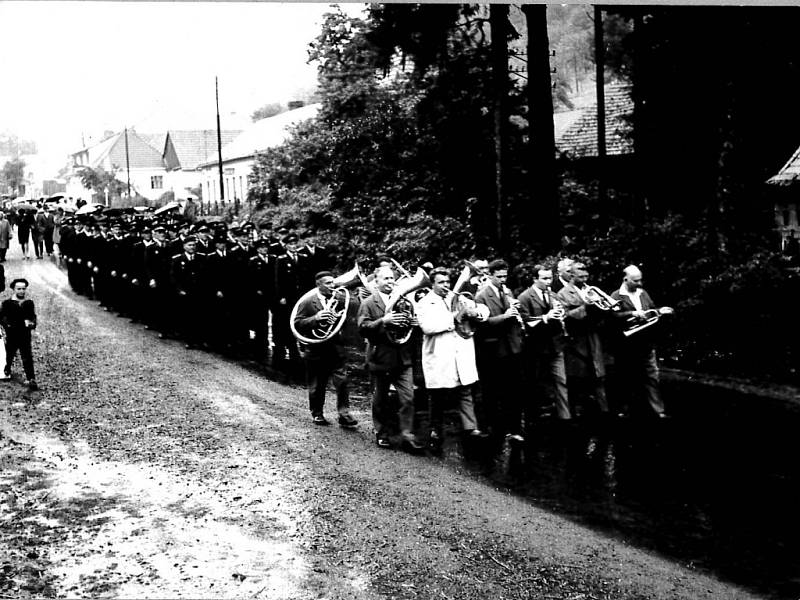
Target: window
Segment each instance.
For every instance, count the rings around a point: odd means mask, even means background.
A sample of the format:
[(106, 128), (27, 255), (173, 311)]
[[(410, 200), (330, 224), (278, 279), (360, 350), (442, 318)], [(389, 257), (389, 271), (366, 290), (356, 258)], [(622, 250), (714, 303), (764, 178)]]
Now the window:
[(163, 187), (163, 176), (151, 176), (151, 189), (162, 189)]

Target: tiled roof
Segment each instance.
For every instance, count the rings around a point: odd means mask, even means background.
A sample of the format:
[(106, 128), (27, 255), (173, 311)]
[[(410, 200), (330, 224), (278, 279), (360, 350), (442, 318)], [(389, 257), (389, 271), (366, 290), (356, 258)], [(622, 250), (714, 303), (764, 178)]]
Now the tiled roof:
[(800, 180), (800, 148), (798, 148), (787, 162), (778, 173), (767, 180), (767, 183), (779, 185), (788, 185)]
[[(279, 145), (285, 141), (289, 135), (288, 129), (301, 122), (315, 117), (321, 104), (311, 104), (257, 121), (239, 135), (230, 143), (223, 147), (222, 152), (223, 162), (251, 156), (259, 152)], [(216, 156), (204, 164), (217, 164)]]
[[(217, 130), (170, 130), (166, 135), (174, 149), (178, 165), (169, 164), (170, 168), (180, 168), (184, 170), (196, 169), (199, 165), (217, 159)], [(233, 141), (243, 131), (239, 130), (223, 130), (220, 135), (223, 146)]]
[[(559, 153), (576, 158), (597, 156), (597, 105), (596, 100), (582, 109), (554, 115), (554, 122), (556, 129), (556, 148)], [(630, 86), (626, 84), (613, 83), (605, 85), (606, 137), (606, 147), (607, 155), (624, 155), (633, 153), (633, 145), (630, 135), (632, 129), (628, 120), (633, 112), (633, 104), (630, 94)]]
[(164, 162), (161, 153), (149, 144), (130, 128), (127, 132), (127, 158), (126, 153), (125, 131), (117, 133), (96, 145), (74, 154), (74, 156), (83, 152), (88, 152), (88, 166), (95, 168), (101, 166), (108, 168), (115, 166), (119, 168), (125, 168), (128, 163), (132, 169), (159, 169), (164, 168)]
[(147, 143), (159, 152), (163, 154), (167, 135), (166, 133), (136, 133)]

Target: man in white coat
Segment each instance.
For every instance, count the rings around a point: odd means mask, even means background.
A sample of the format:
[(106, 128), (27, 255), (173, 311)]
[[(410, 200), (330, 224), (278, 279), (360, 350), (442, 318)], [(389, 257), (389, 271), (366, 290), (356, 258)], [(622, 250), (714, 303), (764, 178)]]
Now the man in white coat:
[(455, 394), (458, 402), (458, 409), (464, 433), (469, 436), (484, 437), (478, 428), (473, 406), (471, 386), (478, 381), (474, 342), (471, 337), (462, 337), (456, 330), (458, 320), (463, 318), (484, 322), (488, 317), (488, 308), (484, 305), (472, 305), (460, 315), (452, 313), (451, 308), (454, 295), (450, 289), (450, 278), (447, 269), (437, 268), (430, 273), (432, 291), (419, 301), (416, 306), (418, 321), (423, 334), (422, 363), (424, 376), (429, 395), (429, 408), (431, 429), (429, 449), (435, 453), (441, 450), (443, 438), (442, 426), (444, 405), (449, 394)]

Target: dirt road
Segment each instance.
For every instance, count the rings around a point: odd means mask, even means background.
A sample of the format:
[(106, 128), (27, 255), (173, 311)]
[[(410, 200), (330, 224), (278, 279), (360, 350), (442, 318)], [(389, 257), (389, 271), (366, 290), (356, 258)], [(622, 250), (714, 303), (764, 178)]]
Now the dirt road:
[(600, 534), (538, 508), (502, 490), (492, 489), (440, 460), (376, 448), (365, 402), (357, 403), (358, 431), (315, 427), (310, 422), (303, 390), (280, 385), (223, 357), (158, 340), (154, 334), (98, 308), (68, 290), (65, 274), (48, 261), (21, 261), (13, 252), (6, 266), (7, 277), (28, 276), (40, 323), (33, 345), (41, 392), (27, 392), (16, 364), (16, 381), (0, 384), (0, 530), (0, 598), (39, 597), (338, 599), (408, 598), (517, 599), (752, 598), (747, 592)]

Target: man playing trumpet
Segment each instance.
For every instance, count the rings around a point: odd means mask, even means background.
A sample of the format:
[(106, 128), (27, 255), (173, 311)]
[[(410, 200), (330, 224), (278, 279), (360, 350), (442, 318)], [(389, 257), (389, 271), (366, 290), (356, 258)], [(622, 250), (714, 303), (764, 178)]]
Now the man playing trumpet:
[(566, 311), (566, 324), (568, 336), (565, 351), (565, 364), (571, 398), (579, 397), (587, 409), (591, 407), (585, 404), (590, 397), (595, 401), (593, 408), (604, 414), (608, 413), (605, 385), (605, 362), (599, 329), (606, 312), (590, 301), (591, 295), (590, 289), (587, 285), (588, 273), (585, 264), (575, 261), (571, 268), (572, 278), (558, 293), (558, 300), (563, 304)]
[(441, 450), (443, 439), (442, 431), (444, 403), (450, 393), (457, 395), (459, 415), (464, 433), (469, 436), (482, 437), (482, 433), (478, 428), (473, 405), (471, 386), (478, 381), (473, 338), (463, 336), (455, 330), (461, 326), (460, 319), (485, 321), (488, 316), (488, 310), (485, 305), (469, 303), (457, 310), (453, 307), (455, 295), (451, 292), (449, 271), (437, 267), (430, 274), (433, 289), (416, 305), (418, 321), (423, 333), (422, 363), (426, 386), (429, 392), (429, 407), (431, 430), (429, 448), (436, 453)]
[[(339, 415), (338, 424), (345, 428), (354, 428), (358, 423), (349, 413), (349, 386), (346, 368), (344, 344), (339, 331), (328, 339), (319, 343), (302, 344), (302, 355), (305, 361), (309, 406), (313, 421), (316, 425), (329, 425), (323, 413), (327, 382), (331, 377), (337, 396), (337, 408)], [(312, 330), (329, 325), (335, 321), (339, 315), (328, 306), (337, 286), (332, 273), (328, 271), (321, 271), (315, 275), (316, 293), (307, 295), (299, 303), (294, 321), (294, 328), (303, 336), (312, 337)], [(347, 310), (347, 306), (340, 306), (340, 310)]]
[(393, 328), (395, 332), (418, 325), (416, 317), (404, 311), (386, 310), (392, 303), (391, 294), (395, 287), (395, 274), (390, 266), (381, 266), (375, 272), (376, 291), (360, 305), (358, 317), (358, 326), (360, 334), (369, 341), (366, 359), (373, 386), (372, 413), (377, 445), (382, 448), (391, 448), (389, 439), (390, 407), (389, 389), (392, 384), (396, 390), (399, 402), (398, 423), (402, 440), (401, 449), (416, 454), (424, 449), (413, 434), (414, 408), (414, 397), (412, 367), (413, 361), (411, 335), (400, 344), (390, 339), (389, 333)]

